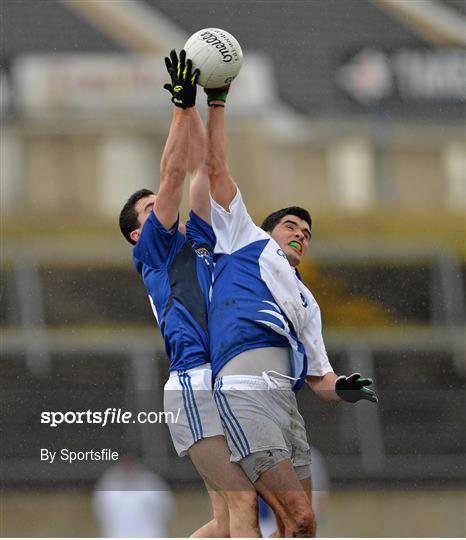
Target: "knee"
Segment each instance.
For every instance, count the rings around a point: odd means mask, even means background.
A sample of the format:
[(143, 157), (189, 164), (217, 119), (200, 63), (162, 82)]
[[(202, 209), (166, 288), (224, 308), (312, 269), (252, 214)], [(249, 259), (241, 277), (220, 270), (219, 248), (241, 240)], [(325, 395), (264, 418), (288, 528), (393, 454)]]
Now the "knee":
[(314, 514), (312, 510), (308, 508), (300, 512), (291, 519), (288, 524), (288, 532), (287, 536), (300, 538), (309, 537), (315, 537), (316, 533), (316, 522)]

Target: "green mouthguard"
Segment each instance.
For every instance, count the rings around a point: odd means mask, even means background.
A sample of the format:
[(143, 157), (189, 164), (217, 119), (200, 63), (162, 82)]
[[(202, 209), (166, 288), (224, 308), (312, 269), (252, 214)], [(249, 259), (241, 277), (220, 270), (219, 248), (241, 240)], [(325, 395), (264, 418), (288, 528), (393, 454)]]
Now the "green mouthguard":
[(299, 243), (294, 241), (293, 241), (289, 243), (290, 246), (295, 248), (300, 249), (301, 247)]

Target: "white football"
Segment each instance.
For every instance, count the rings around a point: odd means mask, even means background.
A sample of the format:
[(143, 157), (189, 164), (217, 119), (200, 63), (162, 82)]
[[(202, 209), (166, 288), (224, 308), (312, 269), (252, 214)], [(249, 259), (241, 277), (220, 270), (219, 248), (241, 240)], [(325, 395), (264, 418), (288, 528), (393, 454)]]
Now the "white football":
[(229, 33), (223, 30), (216, 28), (206, 28), (195, 33), (190, 37), (184, 46), (187, 58), (192, 60), (193, 64), (193, 69), (198, 68), (201, 72), (197, 83), (206, 88), (220, 88), (231, 83), (238, 74), (241, 68), (243, 56), (241, 48), (237, 40)]

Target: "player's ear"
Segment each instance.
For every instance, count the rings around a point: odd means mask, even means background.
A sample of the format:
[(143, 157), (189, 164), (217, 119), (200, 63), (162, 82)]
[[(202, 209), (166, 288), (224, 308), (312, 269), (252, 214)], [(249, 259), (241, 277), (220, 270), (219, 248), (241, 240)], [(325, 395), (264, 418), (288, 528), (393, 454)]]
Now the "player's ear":
[(137, 242), (140, 235), (138, 228), (130, 233), (130, 237), (133, 242)]

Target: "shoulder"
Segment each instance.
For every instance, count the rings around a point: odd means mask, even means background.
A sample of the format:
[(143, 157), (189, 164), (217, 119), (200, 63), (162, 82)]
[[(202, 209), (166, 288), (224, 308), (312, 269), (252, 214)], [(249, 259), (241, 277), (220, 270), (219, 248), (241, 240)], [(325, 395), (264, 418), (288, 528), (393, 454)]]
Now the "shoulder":
[(241, 249), (250, 244), (259, 240), (270, 239), (269, 235), (255, 224), (248, 213), (243, 201), (239, 189), (236, 194), (227, 210), (213, 200), (212, 201), (212, 225), (215, 232), (217, 243), (216, 241), (215, 253), (225, 253), (230, 254)]
[(153, 212), (148, 217), (145, 222), (138, 240), (136, 244), (133, 248), (133, 259), (138, 270), (141, 274), (142, 267), (141, 263), (150, 267), (155, 268), (169, 264), (182, 248), (186, 241), (186, 236), (178, 230), (178, 218), (172, 229), (166, 229), (159, 221)]
[(206, 243), (213, 249), (216, 239), (214, 231), (212, 226), (191, 210), (189, 214), (189, 218), (186, 224), (186, 235), (189, 240), (199, 244)]

